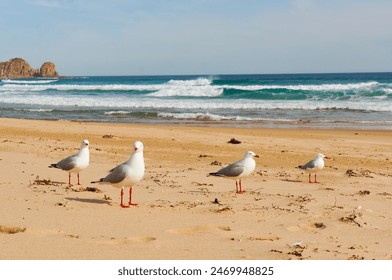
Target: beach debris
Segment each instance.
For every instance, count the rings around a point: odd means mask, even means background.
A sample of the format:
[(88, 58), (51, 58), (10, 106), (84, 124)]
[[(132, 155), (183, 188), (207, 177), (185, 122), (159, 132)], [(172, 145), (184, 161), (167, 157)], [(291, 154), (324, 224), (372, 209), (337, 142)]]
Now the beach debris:
[(261, 176), (269, 176), (267, 174), (267, 170), (260, 170), (255, 173)]
[(270, 252), (278, 253), (282, 254), (284, 252), (276, 249), (271, 249)]
[(212, 200), (212, 203), (215, 204), (221, 205), (221, 204), (218, 199), (219, 198), (215, 198), (213, 202)]
[(21, 232), (25, 232), (26, 230), (26, 228), (24, 227), (11, 227), (0, 225), (0, 233), (7, 234), (15, 234)]
[(358, 213), (357, 214), (354, 210), (350, 215), (343, 217), (340, 218), (339, 221), (347, 223), (353, 223), (357, 225), (359, 227), (361, 227), (361, 224), (357, 221), (356, 220), (357, 216), (358, 217), (362, 215)]
[(93, 192), (100, 193), (102, 192), (99, 188), (95, 187), (87, 187), (82, 189), (84, 190), (82, 191)]
[(216, 161), (211, 162), (210, 165), (222, 166), (222, 163), (218, 161), (214, 160)]
[(216, 213), (220, 213), (228, 211), (235, 213), (234, 212), (231, 207), (227, 206), (226, 206), (222, 208), (220, 208), (214, 211)]
[(358, 177), (375, 178), (371, 175), (369, 174), (374, 173), (369, 170), (364, 170), (362, 169), (358, 171), (354, 171), (353, 169), (348, 169), (345, 174), (350, 177)]
[(99, 188), (95, 187), (87, 187), (85, 188), (81, 187), (76, 189), (71, 189), (75, 192), (93, 192), (100, 193), (102, 192)]
[(111, 197), (106, 195), (105, 193), (103, 199), (107, 201), (112, 200), (112, 198)]
[(234, 138), (232, 138), (226, 143), (233, 144), (241, 144), (242, 142)]
[(361, 190), (357, 193), (361, 196), (365, 196), (370, 194), (370, 191), (366, 190)]
[(357, 255), (353, 255), (349, 257), (348, 260), (364, 260), (364, 257)]
[(303, 241), (302, 240), (294, 243), (290, 246), (289, 246), (291, 251), (287, 253), (290, 255), (293, 255), (298, 257), (301, 258), (302, 258), (302, 254), (306, 247), (305, 245), (302, 245)]
[(63, 203), (61, 202), (59, 202), (54, 205), (56, 206), (61, 206), (66, 207), (67, 202)]
[(321, 229), (325, 229), (326, 227), (324, 223), (320, 222), (316, 222), (312, 225), (314, 225), (314, 227)]
[(115, 136), (110, 134), (106, 134), (102, 136), (102, 138), (107, 139), (113, 139), (117, 137)]
[(278, 177), (283, 177), (287, 180), (290, 176), (291, 178), (291, 175), (284, 171), (279, 171), (277, 174)]
[(272, 236), (268, 237), (248, 237), (247, 239), (251, 241), (271, 241), (271, 242), (276, 240), (280, 240), (280, 237), (275, 236)]
[(213, 156), (202, 154), (201, 155), (200, 153), (199, 158), (204, 158), (211, 157)]
[(392, 194), (387, 192), (382, 192), (384, 193), (378, 193), (378, 195), (387, 196), (392, 196)]
[(47, 185), (54, 186), (58, 186), (62, 184), (60, 182), (56, 182), (52, 181), (49, 179), (40, 179), (39, 176), (36, 176), (36, 178), (33, 182), (32, 184), (30, 181), (30, 186), (35, 185), (44, 185), (49, 186)]
[(315, 199), (313, 199), (311, 194), (307, 194), (309, 195), (305, 195), (303, 196), (301, 195), (295, 198), (295, 201), (301, 203), (305, 203), (310, 202)]

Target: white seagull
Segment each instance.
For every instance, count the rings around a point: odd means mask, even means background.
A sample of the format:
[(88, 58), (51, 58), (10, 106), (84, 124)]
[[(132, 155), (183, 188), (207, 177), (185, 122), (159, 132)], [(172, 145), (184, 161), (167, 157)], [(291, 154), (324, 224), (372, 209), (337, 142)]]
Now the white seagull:
[(307, 164), (300, 165), (297, 167), (308, 172), (309, 174), (309, 183), (313, 183), (311, 180), (311, 173), (314, 173), (314, 177), (315, 179), (314, 183), (318, 183), (317, 181), (316, 172), (324, 168), (325, 162), (324, 164), (324, 159), (328, 159), (326, 156), (321, 153), (320, 153), (316, 155), (315, 159), (312, 160), (306, 163)]
[(216, 172), (209, 173), (209, 175), (220, 177), (228, 178), (236, 180), (236, 193), (241, 194), (243, 193), (242, 187), (242, 183), (241, 178), (248, 176), (255, 170), (256, 164), (254, 157), (260, 157), (252, 151), (247, 151), (242, 159), (231, 164), (223, 168)]
[(69, 181), (68, 182), (69, 186), (71, 186), (71, 173), (77, 173), (78, 183), (79, 186), (80, 184), (80, 176), (79, 172), (88, 167), (89, 165), (89, 141), (87, 140), (83, 140), (81, 144), (79, 152), (64, 159), (58, 162), (59, 163), (52, 164), (48, 167), (53, 168), (55, 168), (63, 170), (68, 172), (68, 177)]
[[(110, 170), (108, 175), (98, 181), (94, 181), (90, 183), (110, 184), (116, 187), (121, 187), (121, 207), (126, 208), (139, 205), (132, 203), (132, 186), (136, 183), (142, 180), (144, 176), (145, 170), (143, 151), (144, 147), (142, 142), (136, 141), (133, 146), (134, 148), (132, 153), (129, 159), (125, 162), (121, 164)], [(128, 205), (124, 205), (123, 201), (124, 191), (124, 186), (130, 186), (129, 197), (129, 201)]]

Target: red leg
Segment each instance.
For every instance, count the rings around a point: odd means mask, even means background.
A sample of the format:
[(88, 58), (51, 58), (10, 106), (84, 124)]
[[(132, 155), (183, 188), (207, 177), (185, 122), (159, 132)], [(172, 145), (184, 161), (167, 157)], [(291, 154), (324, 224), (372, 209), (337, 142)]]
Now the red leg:
[(69, 178), (68, 184), (69, 186), (73, 186), (71, 184), (71, 174), (69, 171), (69, 173), (68, 180)]
[(236, 179), (236, 193), (239, 193), (239, 189), (238, 182)]
[(317, 182), (316, 173), (315, 174), (315, 183), (318, 183), (320, 182)]
[(132, 187), (130, 187), (129, 196), (129, 204), (127, 205), (132, 206), (137, 206), (139, 205), (131, 202), (132, 200)]
[(244, 193), (242, 189), (242, 181), (240, 178), (239, 183), (239, 190), (238, 194), (243, 194)]
[(78, 181), (78, 185), (80, 185), (80, 175), (78, 171), (77, 175)]
[(128, 208), (129, 206), (128, 205), (124, 205), (123, 203), (124, 189), (122, 186), (121, 193), (121, 201), (120, 206), (123, 208)]
[(311, 173), (309, 173), (309, 183), (312, 183), (311, 178)]

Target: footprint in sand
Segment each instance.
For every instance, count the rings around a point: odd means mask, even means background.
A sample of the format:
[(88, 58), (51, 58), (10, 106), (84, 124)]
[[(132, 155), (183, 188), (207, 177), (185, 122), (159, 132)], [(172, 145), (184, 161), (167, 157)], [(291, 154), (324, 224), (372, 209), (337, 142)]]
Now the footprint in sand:
[(231, 231), (230, 227), (224, 226), (215, 226), (203, 225), (199, 225), (201, 226), (190, 227), (180, 228), (167, 230), (167, 232), (177, 234), (191, 234), (208, 232), (215, 231)]

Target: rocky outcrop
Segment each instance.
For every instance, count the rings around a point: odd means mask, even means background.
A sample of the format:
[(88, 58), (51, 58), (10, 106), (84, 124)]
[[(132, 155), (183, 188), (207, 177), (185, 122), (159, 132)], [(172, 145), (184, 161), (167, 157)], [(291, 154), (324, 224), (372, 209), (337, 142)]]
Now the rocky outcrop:
[(30, 78), (38, 77), (49, 78), (55, 78), (59, 77), (59, 76), (55, 68), (55, 65), (51, 62), (45, 62), (39, 70), (33, 68), (24, 60), (20, 58), (14, 58), (4, 62), (0, 62), (0, 79), (8, 78), (6, 79)]
[(40, 73), (40, 77), (44, 77), (53, 78), (59, 77), (59, 76), (55, 68), (55, 67), (54, 63), (50, 62), (44, 62), (41, 67), (39, 73)]

